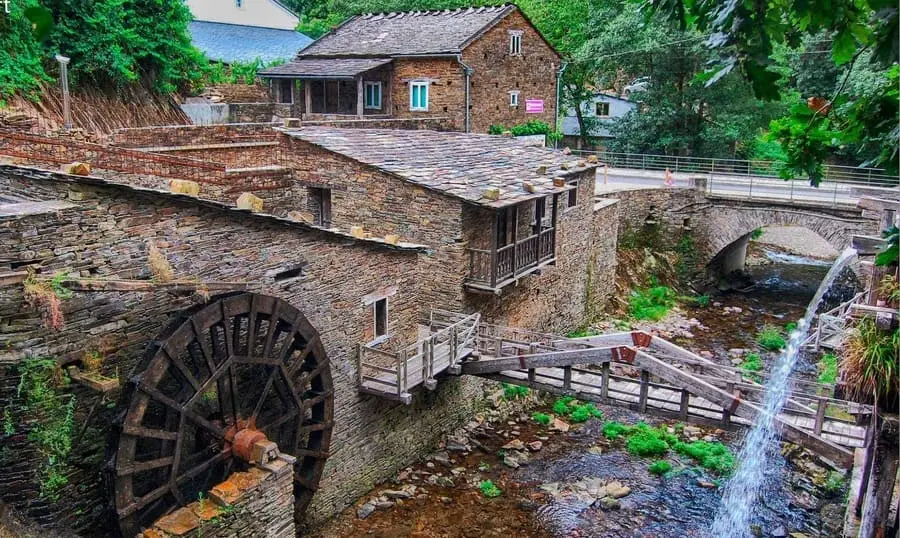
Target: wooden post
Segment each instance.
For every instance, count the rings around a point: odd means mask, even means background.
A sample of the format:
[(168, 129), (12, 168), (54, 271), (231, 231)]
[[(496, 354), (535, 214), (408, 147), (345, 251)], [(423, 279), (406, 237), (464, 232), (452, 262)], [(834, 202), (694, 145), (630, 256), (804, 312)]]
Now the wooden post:
[(359, 118), (363, 118), (364, 114), (364, 86), (363, 79), (361, 75), (356, 77), (357, 87), (357, 114)]
[(304, 97), (305, 101), (304, 104), (306, 114), (308, 115), (312, 114), (312, 105), (311, 86), (312, 80), (304, 80), (303, 84), (304, 88)]
[[(723, 407), (722, 420), (723, 425), (729, 425), (730, 421), (731, 413), (728, 407)], [(734, 383), (726, 383), (725, 391), (734, 396)]]
[(679, 411), (680, 419), (686, 421), (688, 417), (689, 413), (689, 403), (691, 394), (686, 390), (682, 389), (681, 394), (681, 398)]
[(492, 288), (495, 288), (497, 283), (497, 259), (498, 237), (497, 238), (498, 230), (498, 217), (499, 213), (495, 210), (491, 231), (491, 251), (490, 261), (491, 269), (490, 267), (491, 275), (490, 280)]
[(455, 325), (450, 327), (449, 344), (450, 363), (449, 365), (451, 368), (455, 366), (457, 358), (458, 350), (458, 339), (457, 328)]
[(563, 387), (564, 391), (571, 391), (571, 383), (572, 375), (571, 366), (566, 366), (562, 369), (564, 374)]
[(361, 388), (363, 385), (363, 374), (364, 352), (364, 345), (360, 343), (358, 346), (358, 384)]
[(397, 386), (398, 396), (402, 396), (405, 390), (406, 380), (405, 366), (406, 362), (406, 351), (404, 348), (397, 356), (398, 363), (397, 368)]
[(519, 213), (518, 204), (512, 207), (513, 215), (513, 219), (512, 241), (513, 245), (512, 262), (512, 269), (514, 279), (518, 274), (518, 219)]
[(648, 395), (649, 389), (649, 372), (646, 370), (641, 370), (640, 379), (639, 408), (639, 413), (646, 413)]
[(826, 414), (827, 406), (826, 402), (824, 398), (818, 398), (817, 403), (816, 417), (815, 419), (814, 432), (816, 436), (820, 436), (822, 433)]
[[(532, 383), (535, 381), (535, 369), (531, 367), (528, 371), (528, 381)], [(534, 355), (536, 351), (534, 342), (529, 345), (529, 355)]]
[(604, 362), (601, 368), (602, 372), (601, 391), (601, 398), (604, 402), (608, 402), (608, 390), (610, 374), (610, 362)]

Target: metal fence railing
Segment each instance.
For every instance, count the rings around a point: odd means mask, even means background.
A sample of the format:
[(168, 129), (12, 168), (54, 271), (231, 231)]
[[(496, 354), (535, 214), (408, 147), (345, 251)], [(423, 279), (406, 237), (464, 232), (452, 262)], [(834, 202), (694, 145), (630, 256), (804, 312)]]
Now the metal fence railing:
[[(665, 155), (625, 153), (603, 151), (571, 150), (576, 154), (595, 154), (601, 162), (613, 168), (623, 168), (658, 171), (669, 170), (674, 173), (693, 173), (709, 175), (720, 175), (782, 179), (781, 174), (785, 163), (778, 161), (727, 159)], [(895, 187), (900, 185), (900, 177), (887, 173), (884, 169), (825, 164), (823, 182), (830, 182), (885, 187)], [(798, 176), (796, 179), (807, 179)]]

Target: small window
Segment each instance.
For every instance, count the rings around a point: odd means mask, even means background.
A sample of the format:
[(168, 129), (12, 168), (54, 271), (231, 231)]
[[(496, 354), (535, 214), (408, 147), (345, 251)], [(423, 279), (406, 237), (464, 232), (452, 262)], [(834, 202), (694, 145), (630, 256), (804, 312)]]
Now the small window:
[(509, 92), (510, 99), (509, 103), (511, 107), (517, 107), (519, 104), (519, 92), (515, 91), (511, 92)]
[(331, 188), (308, 187), (308, 200), (307, 209), (313, 214), (314, 220), (314, 224), (320, 226), (327, 228), (331, 227), (331, 208), (332, 204), (331, 193)]
[(428, 100), (429, 82), (410, 82), (410, 110), (417, 111), (428, 111)]
[(373, 304), (374, 318), (374, 329), (376, 338), (386, 336), (388, 331), (388, 298), (377, 299)]
[(243, 7), (243, 0), (235, 0), (235, 7), (239, 9)]
[(382, 89), (381, 82), (365, 82), (365, 108), (379, 110), (381, 109), (382, 95)]
[(568, 183), (570, 185), (574, 187), (574, 188), (568, 191), (567, 204), (567, 208), (574, 208), (577, 204), (577, 199), (578, 181), (573, 181)]
[(510, 32), (509, 51), (509, 55), (520, 55), (522, 52), (522, 31)]
[(605, 117), (609, 116), (609, 103), (605, 102), (596, 102), (595, 105), (595, 112), (596, 116), (601, 117)]

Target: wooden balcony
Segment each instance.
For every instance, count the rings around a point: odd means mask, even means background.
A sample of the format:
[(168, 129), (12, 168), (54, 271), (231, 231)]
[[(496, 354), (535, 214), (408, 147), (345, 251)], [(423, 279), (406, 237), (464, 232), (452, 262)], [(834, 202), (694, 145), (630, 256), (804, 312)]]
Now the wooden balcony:
[(505, 286), (524, 276), (534, 273), (549, 264), (555, 262), (556, 227), (548, 227), (535, 234), (491, 250), (469, 248), (469, 274), (465, 286), (477, 291), (487, 291), (497, 293)]

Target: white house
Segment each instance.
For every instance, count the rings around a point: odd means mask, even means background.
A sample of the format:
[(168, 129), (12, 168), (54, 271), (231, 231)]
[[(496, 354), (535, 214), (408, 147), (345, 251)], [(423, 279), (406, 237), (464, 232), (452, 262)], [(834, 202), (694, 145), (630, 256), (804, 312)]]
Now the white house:
[(313, 40), (295, 30), (300, 18), (277, 0), (185, 0), (194, 18), (189, 27), (194, 45), (211, 60), (227, 63), (252, 61), (258, 58), (267, 63), (277, 60), (290, 60)]
[[(589, 134), (593, 137), (600, 138), (612, 138), (608, 126), (617, 119), (623, 117), (629, 112), (637, 109), (637, 104), (626, 99), (601, 93), (595, 93), (591, 100), (581, 103), (582, 118), (595, 118), (599, 120)], [(579, 123), (574, 108), (569, 108), (562, 120), (562, 132), (569, 142), (580, 144), (581, 133)]]

